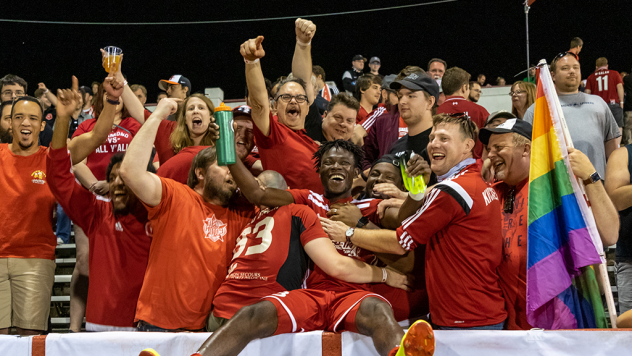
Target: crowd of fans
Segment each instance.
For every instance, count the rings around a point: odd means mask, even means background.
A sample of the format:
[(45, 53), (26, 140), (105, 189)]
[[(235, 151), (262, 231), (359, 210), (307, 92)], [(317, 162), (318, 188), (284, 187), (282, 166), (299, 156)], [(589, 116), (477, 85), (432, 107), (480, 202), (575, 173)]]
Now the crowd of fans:
[[(296, 42), (290, 74), (273, 83), (264, 78), (265, 56), (262, 36), (248, 40), (239, 48), (245, 62), (248, 104), (232, 109), (236, 163), (218, 166), (219, 127), (215, 122), (215, 106), (206, 96), (192, 92), (191, 80), (179, 74), (158, 83), (161, 91), (153, 114), (144, 108), (148, 91), (140, 84), (128, 85), (120, 64), (104, 81), (81, 87), (74, 76), (70, 88), (51, 91), (41, 82), (31, 98), (26, 81), (10, 73), (1, 79), (0, 190), (5, 202), (0, 209), (0, 334), (14, 326), (21, 335), (47, 331), (57, 243), (68, 243), (73, 221), (78, 260), (71, 281), (71, 332), (80, 332), (85, 314), (87, 331), (216, 331), (199, 349), (201, 355), (235, 355), (253, 339), (284, 333), (314, 330), (354, 331), (371, 337), (380, 355), (394, 354), (404, 334), (398, 321), (424, 319), (411, 330), (432, 340), (432, 329), (531, 329), (526, 315), (527, 215), (532, 122), (536, 92), (534, 67), (525, 80), (510, 85), (511, 109), (490, 113), (477, 103), (487, 80), (481, 73), (475, 82), (467, 71), (434, 57), (424, 68), (408, 64), (398, 74), (380, 75), (381, 58), (372, 57), (364, 74), (365, 57), (357, 54), (342, 78), (342, 92), (327, 83), (324, 68), (312, 64), (311, 44), (317, 28), (310, 20), (296, 20)], [(582, 87), (579, 56), (583, 43), (574, 39), (570, 49), (553, 58), (550, 69), (575, 148), (568, 151), (573, 173), (584, 182), (603, 244), (616, 244), (620, 313), (632, 309), (632, 229), (631, 146), (619, 147), (622, 134), (628, 145), (632, 118), (632, 96), (632, 79), (608, 68), (606, 58), (598, 58), (595, 71)], [(423, 193), (408, 192), (404, 180), (420, 176), (429, 188)], [(53, 231), (53, 210), (56, 214), (56, 235)]]

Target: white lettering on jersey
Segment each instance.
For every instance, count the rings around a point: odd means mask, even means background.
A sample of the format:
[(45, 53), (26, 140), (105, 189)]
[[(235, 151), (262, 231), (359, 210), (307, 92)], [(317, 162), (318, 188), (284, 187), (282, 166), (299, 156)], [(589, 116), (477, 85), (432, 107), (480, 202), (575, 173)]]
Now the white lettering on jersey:
[(490, 188), (486, 188), (482, 193), (487, 207), (492, 201), (496, 200), (500, 200), (499, 199), (497, 195), (496, 192), (493, 188), (489, 187)]
[(123, 231), (123, 229), (121, 224), (118, 220), (115, 224), (115, 230), (121, 232)]

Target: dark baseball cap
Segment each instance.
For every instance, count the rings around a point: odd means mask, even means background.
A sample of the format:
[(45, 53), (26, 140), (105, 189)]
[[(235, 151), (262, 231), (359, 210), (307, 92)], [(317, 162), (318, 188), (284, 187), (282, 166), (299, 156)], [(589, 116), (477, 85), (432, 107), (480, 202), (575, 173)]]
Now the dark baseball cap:
[(382, 89), (389, 89), (390, 91), (390, 84), (396, 79), (397, 75), (395, 74), (391, 74), (385, 76), (382, 81)]
[(403, 87), (412, 90), (421, 90), (425, 91), (436, 98), (435, 104), (438, 103), (440, 91), (439, 86), (436, 81), (425, 74), (419, 73), (413, 73), (400, 80), (394, 82), (389, 85), (391, 89), (397, 90)]
[(179, 74), (177, 74), (172, 76), (167, 80), (160, 80), (159, 83), (159, 88), (162, 90), (167, 91), (169, 83), (170, 84), (179, 84), (181, 85), (189, 88), (189, 93), (191, 93), (191, 83), (188, 78), (185, 77)]
[(486, 120), (485, 125), (486, 126), (495, 119), (498, 118), (504, 118), (506, 119), (517, 118), (514, 114), (508, 111), (504, 110), (500, 110), (492, 113), (488, 116)]
[(370, 64), (375, 63), (381, 64), (381, 62), (379, 58), (375, 56), (373, 58), (372, 56), (369, 62)]
[(233, 116), (233, 118), (246, 116), (250, 119), (252, 119), (251, 114), (251, 107), (247, 105), (242, 105), (237, 107), (236, 107), (232, 110)]
[(483, 128), (480, 130), (479, 137), (480, 141), (484, 144), (487, 145), (492, 134), (496, 134), (517, 133), (531, 140), (532, 134), (532, 125), (529, 123), (523, 120), (515, 118), (512, 118), (494, 128)]
[(356, 55), (354, 56), (352, 61), (361, 60), (363, 60), (365, 63), (367, 60), (367, 59), (361, 55)]

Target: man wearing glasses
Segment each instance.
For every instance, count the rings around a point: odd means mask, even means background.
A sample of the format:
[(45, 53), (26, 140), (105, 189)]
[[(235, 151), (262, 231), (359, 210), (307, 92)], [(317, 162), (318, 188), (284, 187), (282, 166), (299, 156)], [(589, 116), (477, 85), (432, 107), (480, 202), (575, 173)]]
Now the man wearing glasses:
[[(485, 180), (491, 183), (494, 179), (499, 182), (493, 185), (501, 204), (502, 248), (502, 260), (497, 269), (500, 287), (504, 296), (508, 315), (505, 328), (512, 330), (528, 330), (532, 328), (526, 317), (527, 232), (528, 208), (528, 184), (530, 164), (532, 125), (518, 118), (509, 118), (499, 126), (482, 128), (479, 137), (489, 152), (484, 163), (482, 173)], [(586, 192), (591, 204), (599, 232), (605, 245), (610, 245), (616, 242), (619, 225), (617, 213), (605, 190), (601, 181), (590, 179), (595, 169), (586, 156), (580, 151), (569, 148), (569, 157), (573, 173), (579, 178), (585, 181)]]
[[(551, 63), (550, 70), (571, 137), (577, 149), (585, 153), (595, 167), (601, 178), (605, 177), (606, 160), (619, 145), (621, 134), (613, 114), (604, 100), (600, 96), (587, 94), (579, 91), (581, 80), (581, 69), (576, 54), (569, 52), (564, 52), (557, 55)], [(527, 109), (523, 118), (527, 122), (532, 123), (535, 109), (535, 103)]]
[(478, 82), (474, 81), (470, 81), (469, 88), (470, 90), (468, 98), (468, 101), (475, 103), (477, 103), (479, 100), (481, 96), (482, 92), (481, 86)]
[(297, 19), (295, 23), (296, 43), (292, 68), (294, 79), (285, 79), (280, 84), (274, 102), (278, 118), (273, 117), (261, 66), (260, 59), (266, 55), (262, 46), (263, 36), (248, 40), (241, 45), (240, 52), (244, 58), (246, 77), (254, 125), (255, 142), (258, 148), (264, 170), (273, 170), (282, 174), (289, 186), (294, 189), (309, 189), (319, 194), (323, 194), (323, 187), (314, 166), (313, 156), (319, 146), (305, 131), (305, 120), (315, 96), (314, 89), (311, 83), (312, 68), (311, 51), (311, 42), (317, 28), (311, 21)]

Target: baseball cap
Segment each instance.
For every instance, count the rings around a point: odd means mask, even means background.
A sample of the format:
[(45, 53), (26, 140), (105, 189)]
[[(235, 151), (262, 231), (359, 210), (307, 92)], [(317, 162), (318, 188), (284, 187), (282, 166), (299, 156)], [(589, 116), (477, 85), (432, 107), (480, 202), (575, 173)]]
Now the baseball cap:
[(236, 107), (232, 110), (233, 114), (233, 117), (242, 116), (246, 116), (250, 119), (252, 119), (251, 114), (251, 107), (247, 105), (243, 105)]
[(382, 81), (382, 89), (390, 89), (390, 84), (396, 79), (397, 75), (395, 74), (391, 74), (385, 76)]
[(391, 89), (397, 90), (403, 87), (413, 90), (421, 90), (425, 91), (436, 98), (435, 104), (439, 99), (439, 87), (435, 80), (429, 77), (428, 75), (420, 73), (413, 73), (400, 80), (394, 82), (389, 85)]
[(370, 64), (375, 63), (381, 64), (381, 62), (379, 58), (375, 56), (373, 58), (372, 56), (369, 62)]
[(529, 123), (523, 120), (515, 118), (512, 118), (498, 126), (494, 128), (483, 128), (480, 130), (479, 137), (480, 141), (484, 144), (487, 145), (492, 134), (502, 134), (511, 133), (515, 132), (531, 140), (532, 132), (532, 125)]
[(361, 60), (363, 60), (365, 63), (367, 60), (367, 59), (361, 55), (356, 55), (354, 56), (352, 61)]
[(168, 88), (168, 84), (179, 84), (183, 86), (185, 86), (189, 88), (189, 93), (191, 93), (191, 83), (188, 78), (185, 77), (179, 74), (178, 74), (171, 76), (168, 80), (164, 80), (164, 79), (159, 81), (159, 88), (162, 90), (166, 91)]
[(517, 118), (514, 114), (508, 111), (504, 110), (500, 110), (492, 113), (487, 117), (485, 124), (485, 126), (487, 125), (495, 119), (498, 118), (504, 118), (508, 119)]

